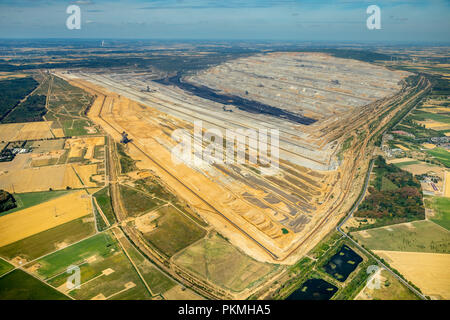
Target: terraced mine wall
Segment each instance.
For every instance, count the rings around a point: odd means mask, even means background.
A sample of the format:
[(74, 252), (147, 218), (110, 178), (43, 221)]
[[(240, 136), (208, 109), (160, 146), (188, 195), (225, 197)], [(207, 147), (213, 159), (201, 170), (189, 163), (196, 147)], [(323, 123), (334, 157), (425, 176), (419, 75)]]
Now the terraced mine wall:
[(296, 123), (304, 125), (309, 125), (317, 121), (315, 119), (303, 116), (275, 107), (255, 101), (242, 98), (242, 97), (231, 95), (218, 94), (216, 91), (205, 86), (198, 86), (182, 81), (182, 76), (180, 72), (175, 76), (158, 80), (154, 80), (155, 82), (166, 85), (174, 85), (199, 97), (226, 105), (231, 105), (235, 106), (241, 110), (252, 113), (260, 113), (289, 120)]

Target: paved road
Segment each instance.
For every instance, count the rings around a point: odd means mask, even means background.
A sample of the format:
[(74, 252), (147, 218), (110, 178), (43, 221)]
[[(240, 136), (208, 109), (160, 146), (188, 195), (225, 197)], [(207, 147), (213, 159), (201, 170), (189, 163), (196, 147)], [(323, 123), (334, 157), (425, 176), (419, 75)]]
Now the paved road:
[(350, 211), (346, 218), (336, 227), (337, 231), (341, 233), (345, 237), (362, 251), (371, 257), (381, 266), (390, 273), (397, 279), (422, 299), (427, 300), (427, 298), (416, 289), (412, 286), (406, 281), (398, 275), (387, 266), (376, 256), (371, 253), (360, 245), (345, 233), (341, 228), (353, 214), (356, 210), (366, 194), (369, 183), (370, 177), (374, 164), (374, 160), (372, 160), (369, 166), (369, 169), (366, 176), (363, 191), (359, 197), (354, 207)]

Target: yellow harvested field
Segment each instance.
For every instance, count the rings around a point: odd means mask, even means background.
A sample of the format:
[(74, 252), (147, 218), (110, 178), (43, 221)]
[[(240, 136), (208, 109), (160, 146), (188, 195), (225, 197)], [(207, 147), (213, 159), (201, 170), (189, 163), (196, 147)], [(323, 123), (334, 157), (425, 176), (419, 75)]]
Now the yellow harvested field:
[(443, 133), (446, 135), (444, 136), (450, 136), (450, 132)]
[(408, 280), (412, 282), (420, 288), (425, 294), (436, 298), (445, 299), (450, 299), (450, 274), (448, 271), (450, 267), (450, 254), (423, 253), (415, 252), (387, 251), (382, 251), (374, 250), (375, 253), (387, 261), (388, 261), (391, 266), (396, 269)]
[(97, 174), (97, 164), (82, 165), (78, 164), (74, 164), (73, 167), (76, 172), (83, 182), (84, 185), (88, 187), (97, 187), (96, 183), (90, 180), (90, 177)]
[(446, 123), (434, 121), (435, 120), (427, 120), (425, 121), (418, 121), (418, 124), (426, 126), (424, 127), (428, 129), (443, 130), (448, 130), (450, 129), (450, 125)]
[(0, 72), (0, 80), (3, 80), (17, 78), (24, 78), (28, 76), (29, 75), (23, 74), (18, 74), (6, 72)]
[(404, 145), (396, 144), (395, 146), (403, 150), (404, 151), (409, 151), (409, 148), (402, 146)]
[(422, 146), (427, 149), (432, 149), (436, 147), (436, 145), (428, 143), (423, 143)]
[(406, 158), (398, 158), (390, 160), (387, 160), (387, 163), (390, 164), (400, 163), (405, 162), (415, 161), (417, 160), (412, 158), (408, 158), (404, 157)]
[(55, 128), (57, 129), (52, 129), (53, 133), (56, 136), (54, 137), (60, 138), (65, 137), (65, 136), (64, 132), (62, 128)]
[(444, 189), (444, 196), (446, 197), (450, 197), (450, 171), (446, 171), (445, 173), (445, 177), (444, 184), (445, 182)]
[(64, 196), (39, 204), (35, 206), (0, 217), (0, 247), (1, 247), (63, 224), (92, 213), (92, 206), (90, 198), (84, 190), (70, 193)]
[(51, 188), (54, 190), (66, 189), (67, 186), (73, 189), (82, 188), (83, 186), (70, 165), (56, 165), (54, 166), (49, 166), (33, 168), (27, 168), (15, 171), (0, 172), (0, 189), (3, 189), (9, 192), (18, 193), (41, 191), (47, 191)]
[(18, 141), (38, 139), (42, 139), (53, 138), (50, 128), (53, 122), (50, 121), (44, 121), (40, 122), (19, 123), (3, 124), (0, 125), (0, 141)]

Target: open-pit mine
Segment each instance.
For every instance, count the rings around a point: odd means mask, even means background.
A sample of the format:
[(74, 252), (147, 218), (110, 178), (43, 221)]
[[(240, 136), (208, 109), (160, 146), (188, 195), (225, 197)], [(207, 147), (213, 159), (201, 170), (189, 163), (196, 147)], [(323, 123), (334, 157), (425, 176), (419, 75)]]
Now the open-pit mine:
[[(367, 147), (371, 138), (393, 115), (384, 112), (411, 92), (404, 80), (410, 74), (355, 60), (337, 58), (321, 53), (266, 53), (232, 60), (195, 73), (183, 74), (169, 74), (163, 78), (150, 72), (127, 70), (83, 70), (57, 71), (56, 75), (96, 96), (87, 116), (116, 141), (121, 141), (123, 131), (128, 134), (127, 154), (135, 161), (139, 170), (148, 171), (173, 193), (187, 203), (194, 212), (241, 250), (260, 261), (281, 264), (292, 264), (313, 247), (327, 232), (331, 230), (356, 198), (359, 192), (356, 183), (365, 177), (358, 169), (368, 167)], [(194, 121), (202, 121), (203, 129), (235, 130), (240, 129), (279, 129), (279, 170), (274, 174), (267, 174), (263, 167), (248, 163), (221, 164), (217, 163), (196, 165), (173, 161), (171, 151), (177, 143), (171, 136), (176, 129), (184, 129), (194, 137)]]

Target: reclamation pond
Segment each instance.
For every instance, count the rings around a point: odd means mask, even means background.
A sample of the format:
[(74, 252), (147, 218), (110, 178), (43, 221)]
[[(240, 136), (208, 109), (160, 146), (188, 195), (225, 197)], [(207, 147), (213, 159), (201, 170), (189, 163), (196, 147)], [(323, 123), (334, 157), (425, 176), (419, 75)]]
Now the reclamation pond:
[(328, 300), (337, 292), (337, 287), (333, 285), (322, 279), (309, 279), (298, 289), (291, 294), (291, 295), (286, 298), (286, 300)]
[(358, 254), (346, 245), (343, 245), (339, 251), (334, 255), (330, 259), (324, 267), (325, 271), (337, 280), (343, 283), (348, 277), (357, 267), (363, 260)]

